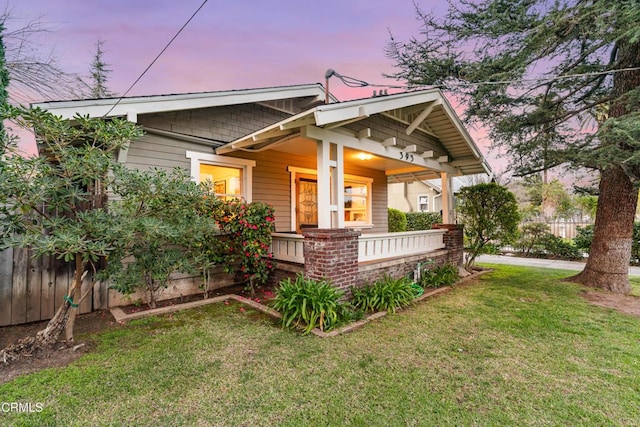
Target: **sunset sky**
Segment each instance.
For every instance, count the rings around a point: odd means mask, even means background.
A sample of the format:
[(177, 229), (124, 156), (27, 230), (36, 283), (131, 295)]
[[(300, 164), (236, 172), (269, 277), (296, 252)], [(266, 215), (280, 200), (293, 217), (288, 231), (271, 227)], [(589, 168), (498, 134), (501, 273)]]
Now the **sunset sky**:
[[(399, 84), (395, 80), (382, 77), (384, 73), (394, 73), (393, 62), (385, 56), (385, 47), (390, 39), (390, 32), (403, 41), (420, 30), (412, 0), (341, 0), (307, 1), (294, 0), (232, 1), (210, 0), (131, 92), (128, 96), (222, 90), (324, 82), (324, 72), (331, 67), (341, 74), (378, 84)], [(104, 61), (109, 64), (109, 88), (117, 94), (122, 95), (204, 0), (9, 0), (8, 9), (12, 19), (6, 24), (10, 29), (37, 17), (51, 31), (36, 40), (45, 53), (51, 51), (62, 69), (88, 77), (97, 39), (104, 40)], [(334, 77), (330, 82), (332, 92), (340, 101), (371, 96), (374, 88), (349, 89)], [(417, 2), (423, 10), (443, 13), (447, 2), (430, 2), (422, 0)], [(488, 142), (481, 133), (470, 131), (486, 155)]]

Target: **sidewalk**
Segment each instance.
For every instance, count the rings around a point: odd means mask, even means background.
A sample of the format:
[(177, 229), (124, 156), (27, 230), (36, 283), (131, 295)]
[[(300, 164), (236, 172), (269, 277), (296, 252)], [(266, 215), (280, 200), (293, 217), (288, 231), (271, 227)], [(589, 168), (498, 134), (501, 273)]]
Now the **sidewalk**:
[[(475, 260), (480, 263), (486, 263), (503, 264), (534, 267), (541, 268), (572, 270), (580, 271), (585, 267), (583, 262), (556, 260), (533, 258), (525, 258), (512, 256), (496, 255), (481, 255)], [(629, 269), (629, 275), (634, 276), (640, 276), (640, 267), (630, 266)]]

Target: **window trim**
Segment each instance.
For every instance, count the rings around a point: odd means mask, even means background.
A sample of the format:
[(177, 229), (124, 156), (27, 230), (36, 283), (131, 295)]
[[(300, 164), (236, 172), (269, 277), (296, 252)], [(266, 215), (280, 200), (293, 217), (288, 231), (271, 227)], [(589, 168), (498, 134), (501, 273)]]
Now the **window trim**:
[[(428, 194), (418, 194), (417, 197), (417, 203), (416, 210), (419, 212), (430, 212), (430, 199)], [(420, 200), (423, 197), (427, 198), (426, 199), (426, 203), (427, 209), (426, 211), (422, 211), (420, 208), (421, 205)]]
[[(358, 183), (366, 184), (368, 196), (367, 197), (367, 218), (369, 218), (369, 222), (357, 221), (344, 221), (345, 229), (346, 227), (355, 228), (370, 228), (374, 227), (372, 214), (373, 196), (372, 186), (373, 178), (360, 176), (349, 174), (344, 174), (344, 181), (350, 181)], [(296, 204), (296, 174), (311, 175), (317, 177), (317, 169), (304, 168), (292, 166), (288, 166), (287, 170), (290, 172), (291, 205), (290, 209), (291, 215), (291, 229), (296, 230), (297, 223)]]
[(191, 170), (190, 172), (192, 181), (200, 183), (200, 165), (203, 164), (241, 169), (242, 171), (242, 188), (243, 192), (242, 196), (246, 202), (252, 202), (252, 182), (253, 180), (252, 171), (256, 164), (254, 160), (223, 156), (210, 153), (206, 153), (191, 151), (187, 150), (185, 155), (191, 162)]

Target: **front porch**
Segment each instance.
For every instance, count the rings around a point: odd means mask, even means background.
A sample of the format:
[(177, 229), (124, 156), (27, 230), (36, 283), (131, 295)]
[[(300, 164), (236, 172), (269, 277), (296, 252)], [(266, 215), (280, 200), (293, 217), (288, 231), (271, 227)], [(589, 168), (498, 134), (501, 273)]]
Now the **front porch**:
[[(385, 233), (365, 234), (358, 236), (358, 262), (361, 263), (399, 257), (407, 257), (428, 253), (445, 248), (444, 237), (447, 231), (442, 229), (434, 229), (432, 230), (425, 230), (395, 233)], [(272, 250), (274, 260), (301, 264), (305, 264), (304, 251), (304, 235), (289, 233), (272, 233)]]
[(361, 234), (359, 230), (343, 229), (306, 229), (303, 234), (283, 233), (273, 233), (271, 249), (275, 263), (275, 281), (301, 273), (310, 277), (331, 280), (335, 286), (347, 290), (352, 286), (358, 286), (387, 274), (395, 278), (408, 275), (415, 271), (421, 263), (430, 262), (435, 265), (448, 264), (460, 265), (462, 261), (462, 227), (457, 225), (448, 225), (438, 224), (431, 230), (427, 230), (393, 233)]

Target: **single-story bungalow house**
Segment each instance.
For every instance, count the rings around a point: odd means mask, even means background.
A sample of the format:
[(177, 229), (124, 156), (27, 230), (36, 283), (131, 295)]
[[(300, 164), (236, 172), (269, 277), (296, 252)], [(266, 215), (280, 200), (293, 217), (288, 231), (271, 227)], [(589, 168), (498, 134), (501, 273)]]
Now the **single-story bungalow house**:
[[(326, 94), (322, 84), (302, 85), (197, 93), (127, 97), (120, 99), (93, 99), (39, 103), (34, 105), (70, 120), (77, 114), (99, 117), (125, 117), (143, 127), (146, 134), (118, 154), (119, 161), (132, 168), (185, 168), (196, 181), (211, 180), (216, 196), (270, 203), (275, 209), (275, 227), (272, 248), (276, 264), (276, 278), (301, 272), (312, 277), (326, 277), (339, 287), (350, 287), (386, 272), (398, 275), (412, 271), (418, 262), (430, 259), (457, 262), (461, 259), (461, 230), (450, 223), (453, 216), (452, 177), (490, 172), (489, 167), (452, 107), (439, 90), (432, 89), (339, 102)], [(424, 231), (389, 234), (387, 224), (388, 184), (440, 179), (444, 228)], [(168, 297), (188, 292), (177, 288)], [(190, 285), (197, 291), (196, 279)]]

